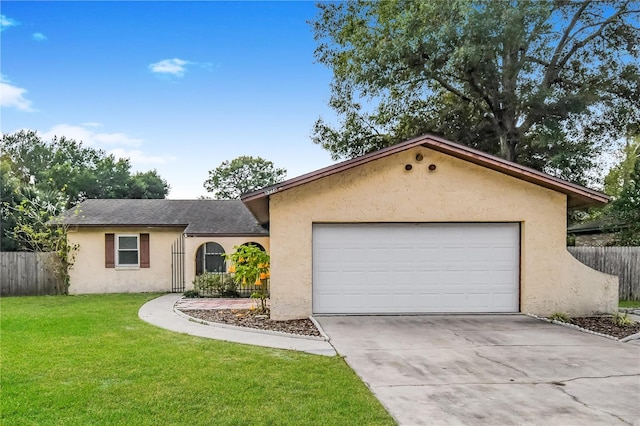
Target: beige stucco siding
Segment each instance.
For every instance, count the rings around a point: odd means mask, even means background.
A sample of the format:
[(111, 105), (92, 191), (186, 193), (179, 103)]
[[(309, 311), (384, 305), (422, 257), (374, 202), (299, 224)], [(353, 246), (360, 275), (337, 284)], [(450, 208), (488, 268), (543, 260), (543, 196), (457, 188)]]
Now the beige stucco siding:
[[(183, 229), (150, 227), (132, 228), (108, 228), (87, 227), (75, 229), (69, 232), (70, 243), (77, 243), (79, 248), (74, 266), (70, 271), (71, 279), (69, 292), (74, 294), (135, 292), (168, 292), (172, 290), (172, 244), (179, 238), (184, 239), (184, 278), (185, 290), (192, 289), (195, 276), (196, 252), (201, 245), (208, 242), (215, 242), (221, 245), (227, 253), (232, 253), (236, 246), (251, 242), (259, 243), (269, 252), (269, 237), (187, 237), (183, 235)], [(122, 234), (132, 234), (149, 233), (150, 268), (105, 268), (105, 233)]]
[[(312, 224), (320, 222), (351, 223), (382, 222), (519, 222), (521, 226), (521, 311), (544, 315), (559, 311), (577, 314), (614, 310), (617, 302), (617, 278), (597, 272), (576, 261), (566, 250), (566, 195), (424, 148), (419, 146), (328, 177), (275, 194), (270, 196), (271, 282), (272, 318), (277, 319), (300, 318), (312, 313)], [(422, 161), (415, 160), (418, 152), (425, 157)], [(433, 172), (427, 168), (432, 163), (437, 167)], [(409, 172), (404, 168), (407, 163), (413, 167)]]
[[(162, 292), (171, 291), (171, 244), (182, 235), (182, 229), (170, 228), (79, 228), (69, 232), (69, 242), (79, 244), (76, 260), (70, 272), (70, 286), (68, 291), (72, 294), (140, 292)], [(127, 235), (145, 233), (149, 233), (150, 268), (125, 267), (105, 268), (105, 233), (123, 234)]]

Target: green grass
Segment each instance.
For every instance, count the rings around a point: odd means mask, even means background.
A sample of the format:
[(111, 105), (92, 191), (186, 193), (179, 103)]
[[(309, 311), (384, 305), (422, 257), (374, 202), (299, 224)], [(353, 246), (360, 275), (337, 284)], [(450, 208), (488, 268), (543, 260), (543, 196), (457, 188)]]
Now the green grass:
[(640, 300), (624, 300), (619, 302), (619, 307), (624, 308), (640, 308)]
[(270, 425), (383, 425), (395, 424), (376, 399), (340, 357), (324, 357), (289, 351), (235, 344), (188, 336), (159, 329), (138, 319), (137, 312), (140, 306), (155, 296), (142, 294), (124, 295), (108, 295), (4, 298), (0, 301), (0, 425), (241, 425), (247, 424)]

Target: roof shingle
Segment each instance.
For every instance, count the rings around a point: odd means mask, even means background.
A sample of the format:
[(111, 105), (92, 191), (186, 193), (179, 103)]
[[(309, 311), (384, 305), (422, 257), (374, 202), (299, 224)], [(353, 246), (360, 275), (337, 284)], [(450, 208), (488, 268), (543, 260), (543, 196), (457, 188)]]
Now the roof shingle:
[(64, 224), (79, 226), (169, 226), (184, 227), (186, 235), (268, 235), (268, 230), (261, 226), (240, 200), (176, 200), (154, 199), (91, 199), (83, 202), (75, 208), (65, 212), (62, 216)]

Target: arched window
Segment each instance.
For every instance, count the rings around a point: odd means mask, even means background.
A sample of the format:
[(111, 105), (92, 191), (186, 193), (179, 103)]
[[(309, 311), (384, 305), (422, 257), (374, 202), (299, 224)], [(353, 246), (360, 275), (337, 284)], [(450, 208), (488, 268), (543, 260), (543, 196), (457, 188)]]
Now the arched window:
[(205, 272), (211, 272), (222, 273), (226, 272), (226, 264), (224, 256), (225, 251), (220, 244), (213, 242), (209, 242), (201, 245), (199, 248), (196, 255), (196, 275), (199, 275)]
[(242, 244), (244, 246), (251, 246), (251, 245), (255, 246), (261, 250), (262, 251), (266, 251), (262, 245), (258, 243), (254, 242), (250, 242)]

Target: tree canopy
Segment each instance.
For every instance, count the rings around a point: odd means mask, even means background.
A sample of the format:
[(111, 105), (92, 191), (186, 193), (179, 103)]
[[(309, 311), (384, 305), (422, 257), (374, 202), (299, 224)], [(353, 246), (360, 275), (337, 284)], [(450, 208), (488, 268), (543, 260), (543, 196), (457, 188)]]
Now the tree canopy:
[(80, 142), (62, 137), (55, 137), (49, 142), (43, 140), (35, 131), (25, 130), (11, 134), (3, 134), (0, 143), (0, 176), (2, 187), (0, 203), (1, 237), (0, 247), (3, 251), (22, 250), (39, 250), (46, 246), (39, 240), (44, 235), (58, 235), (48, 228), (47, 221), (87, 198), (165, 198), (170, 187), (155, 170), (132, 174), (129, 159), (117, 159), (101, 150), (85, 146)]
[(618, 198), (612, 204), (610, 210), (611, 216), (615, 219), (618, 224), (622, 224), (620, 231), (617, 237), (617, 244), (636, 246), (640, 245), (640, 161), (636, 161), (628, 180), (622, 190)]
[(332, 94), (329, 104), (338, 116), (339, 122), (336, 127), (320, 118), (314, 125), (312, 140), (331, 152), (334, 159), (354, 157), (426, 133), (432, 133), (579, 183), (585, 183), (588, 172), (594, 167), (599, 149), (632, 131), (640, 122), (639, 18), (640, 6), (637, 0), (592, 1), (528, 0), (485, 1), (473, 0), (390, 0), (377, 1), (358, 0), (351, 2), (319, 3), (319, 17), (312, 23), (317, 42), (316, 59), (333, 70)]
[(613, 225), (609, 228), (613, 231), (618, 231), (616, 235), (616, 244), (623, 245), (640, 245), (640, 135), (633, 139), (629, 139), (622, 152), (622, 157), (619, 163), (611, 169), (605, 179), (605, 190), (613, 197), (613, 201), (600, 215), (610, 218)]
[(618, 163), (612, 167), (604, 179), (604, 189), (607, 194), (615, 198), (619, 197), (624, 188), (629, 182), (634, 171), (635, 165), (639, 161), (640, 153), (640, 134), (634, 138), (629, 137), (625, 145), (618, 154), (620, 159)]
[(204, 182), (204, 186), (207, 191), (213, 193), (215, 198), (220, 199), (239, 199), (242, 194), (254, 191), (283, 181), (286, 176), (286, 170), (283, 168), (276, 168), (273, 163), (260, 157), (245, 156), (241, 156), (230, 161), (224, 161), (216, 168), (209, 171), (209, 178)]
[(3, 160), (13, 176), (24, 186), (32, 185), (39, 190), (48, 191), (63, 191), (68, 208), (87, 198), (165, 198), (169, 190), (169, 185), (154, 171), (132, 174), (130, 161), (126, 159), (118, 159), (102, 150), (86, 146), (81, 142), (63, 137), (54, 137), (50, 142), (44, 141), (35, 131), (24, 130), (11, 134), (3, 134), (0, 143)]

